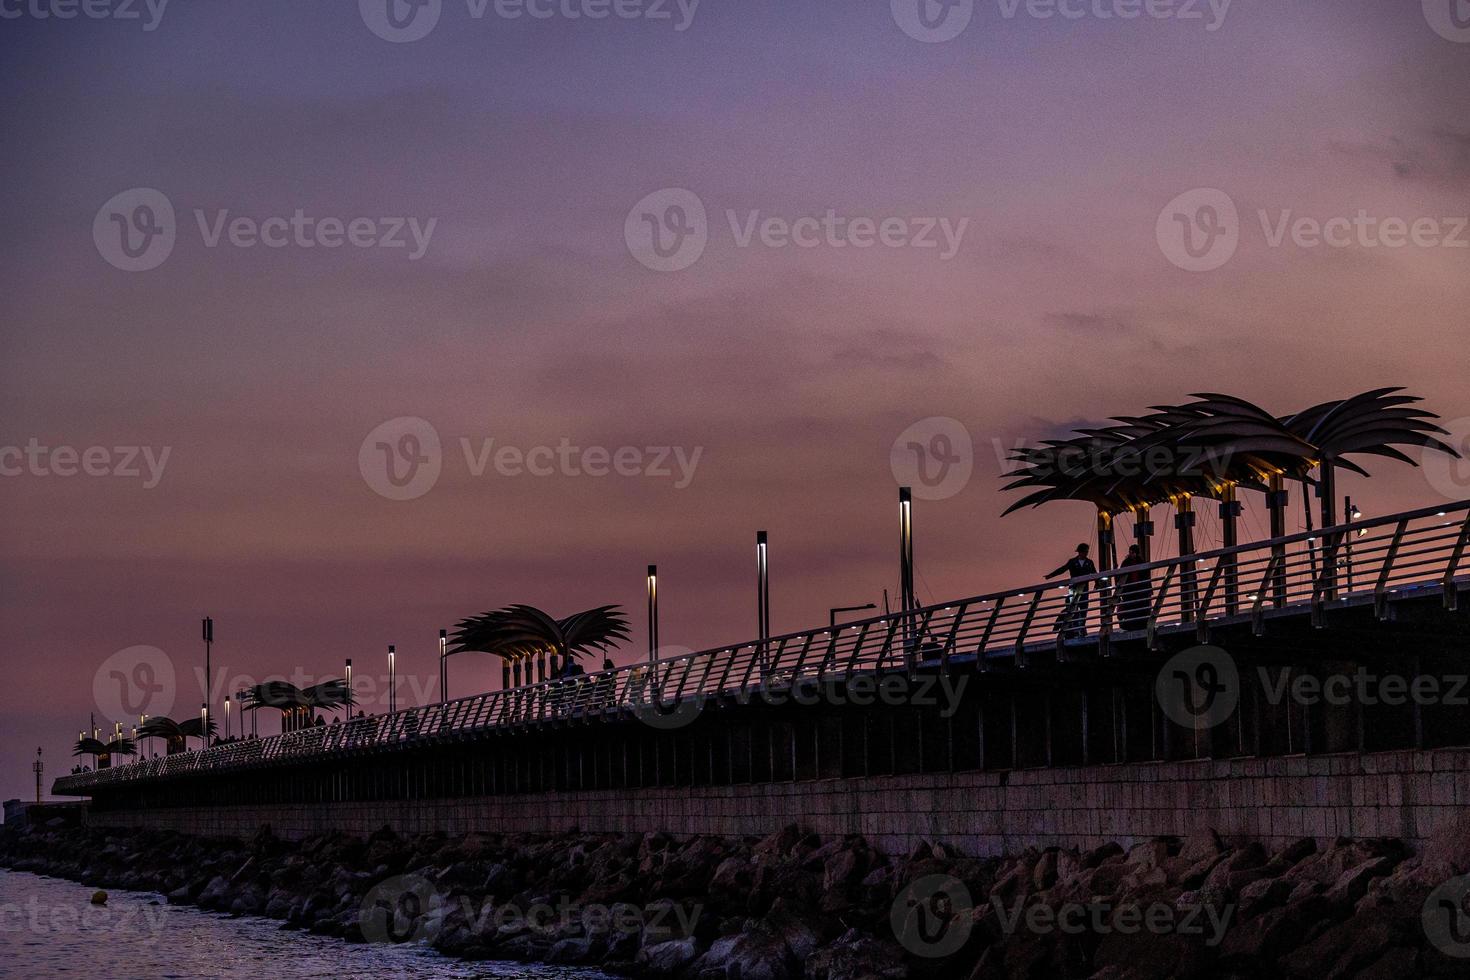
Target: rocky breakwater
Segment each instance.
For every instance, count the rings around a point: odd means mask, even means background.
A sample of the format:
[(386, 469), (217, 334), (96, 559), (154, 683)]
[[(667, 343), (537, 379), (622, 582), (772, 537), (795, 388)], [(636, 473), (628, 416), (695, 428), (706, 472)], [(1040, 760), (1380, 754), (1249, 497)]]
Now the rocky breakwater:
[(631, 975), (699, 980), (1072, 977), (1120, 978), (1233, 977), (1385, 978), (1470, 975), (1470, 838), (1449, 832), (1419, 856), (1392, 840), (1299, 842), (1272, 852), (1253, 842), (1231, 847), (1212, 834), (1080, 851), (1052, 848), (996, 859), (969, 858), (941, 845), (921, 845), (905, 856), (884, 857), (857, 837), (825, 840), (794, 826), (760, 840), (575, 834), (534, 838), (494, 835), (401, 837), (386, 829), (364, 839), (332, 834), (289, 843), (263, 832), (250, 841), (187, 837), (169, 833), (45, 827), (0, 830), (0, 865), (109, 887), (161, 892), (170, 902), (282, 920), (283, 927), (372, 942), (424, 942), (452, 956), (588, 965)]

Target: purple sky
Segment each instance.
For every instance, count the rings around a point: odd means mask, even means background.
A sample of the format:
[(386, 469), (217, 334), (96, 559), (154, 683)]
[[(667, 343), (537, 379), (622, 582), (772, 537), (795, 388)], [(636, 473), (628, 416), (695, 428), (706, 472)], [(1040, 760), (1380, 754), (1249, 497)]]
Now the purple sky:
[[(138, 21), (37, 18), (33, 1), (0, 23), (7, 167), (0, 206), (10, 242), (1, 270), (0, 447), (167, 447), (161, 478), (48, 474), (27, 462), (0, 479), (0, 631), (9, 673), (0, 700), (0, 796), (28, 795), (34, 747), (44, 745), (50, 776), (70, 768), (69, 743), (99, 704), (93, 678), (125, 647), (156, 646), (174, 667), (173, 715), (198, 711), (199, 616), (217, 619), (216, 667), (232, 680), (382, 669), (384, 644), (397, 642), (405, 685), (433, 679), (434, 636), (463, 615), (518, 601), (563, 614), (608, 601), (628, 606), (638, 630), (619, 662), (641, 656), (643, 567), (661, 566), (664, 642), (701, 650), (754, 632), (753, 532), (770, 530), (777, 633), (823, 623), (828, 606), (878, 600), (897, 585), (893, 443), (926, 417), (952, 418), (974, 441), (973, 475), (962, 489), (916, 507), (920, 600), (934, 601), (1033, 582), (1091, 532), (1087, 505), (1062, 505), (1001, 520), (998, 450), (1205, 390), (1232, 391), (1282, 413), (1379, 385), (1407, 384), (1466, 434), (1470, 249), (1454, 221), (1470, 212), (1470, 32), (1410, 1), (1236, 2), (1199, 20), (1141, 18), (1036, 18), (1005, 0), (977, 0), (968, 28), (947, 43), (921, 43), (900, 28), (903, 5), (702, 1), (684, 31), (672, 20), (507, 19), (449, 0), (426, 38), (395, 44), (376, 36), (351, 0), (170, 3), (152, 31)], [(460, 442), (478, 446), (676, 447), (699, 458), (686, 487), (660, 476), (472, 474)], [(433, 230), (419, 259), (410, 248), (208, 245), (212, 222), (293, 215), (408, 219)], [(964, 227), (956, 248), (740, 245), (738, 228), (752, 218), (819, 216)], [(682, 271), (650, 271), (625, 241), (625, 220), (639, 199), (669, 187), (691, 190), (707, 210), (708, 247)], [(428, 420), (444, 447), (438, 482), (414, 500), (386, 500), (359, 469), (359, 448), (377, 426), (403, 416)], [(1237, 253), (1210, 272), (1180, 269), (1155, 231), (1170, 200), (1200, 187), (1223, 190), (1239, 212)], [(150, 271), (115, 269), (92, 230), (103, 203), (135, 187), (161, 191), (176, 213), (174, 249)], [(1314, 246), (1270, 235), (1296, 217), (1431, 220), (1446, 244)], [(1463, 469), (1434, 479), (1386, 462), (1373, 482), (1344, 481), (1371, 514), (1470, 495)], [(498, 672), (466, 656), (452, 665), (454, 695), (486, 688)], [(1265, 524), (1253, 494), (1247, 528)]]

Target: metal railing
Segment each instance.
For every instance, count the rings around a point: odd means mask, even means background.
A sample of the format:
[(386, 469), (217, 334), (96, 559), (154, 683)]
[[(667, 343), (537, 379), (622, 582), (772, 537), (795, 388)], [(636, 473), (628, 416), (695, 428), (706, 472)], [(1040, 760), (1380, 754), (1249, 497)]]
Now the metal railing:
[(1080, 648), (1096, 645), (1105, 656), (1115, 641), (1143, 642), (1154, 648), (1162, 636), (1192, 631), (1204, 642), (1213, 626), (1247, 622), (1259, 634), (1271, 617), (1309, 614), (1314, 626), (1327, 626), (1333, 607), (1370, 604), (1378, 618), (1389, 618), (1395, 597), (1441, 593), (1446, 608), (1455, 609), (1464, 569), (1470, 572), (1470, 501), (1410, 512), (1097, 574), (1062, 584), (1043, 584), (950, 602), (827, 629), (812, 630), (520, 687), (267, 737), (233, 742), (57, 779), (56, 793), (76, 792), (121, 781), (244, 768), (443, 738), (630, 713), (667, 711), (689, 700), (869, 672), (948, 669), (952, 662), (973, 662), (983, 669), (1006, 659), (1023, 668), (1036, 653), (1054, 649), (1059, 660)]

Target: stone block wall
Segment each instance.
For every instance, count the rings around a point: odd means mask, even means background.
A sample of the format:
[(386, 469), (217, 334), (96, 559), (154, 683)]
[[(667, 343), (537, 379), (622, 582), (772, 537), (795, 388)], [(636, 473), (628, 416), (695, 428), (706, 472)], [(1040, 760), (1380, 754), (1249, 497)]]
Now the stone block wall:
[(1127, 846), (1138, 840), (1211, 827), (1228, 838), (1279, 845), (1301, 837), (1396, 837), (1420, 846), (1439, 825), (1470, 805), (1470, 748), (1341, 755), (1136, 764), (995, 772), (912, 775), (712, 787), (661, 788), (268, 807), (206, 807), (89, 814), (94, 824), (159, 827), (206, 835), (248, 836), (267, 823), (282, 837), (298, 838), (330, 829), (366, 834), (387, 824), (402, 833), (483, 831), (529, 833), (578, 829), (597, 832), (668, 832), (678, 835), (762, 835), (796, 822), (827, 836), (857, 833), (888, 854), (903, 851), (919, 840), (942, 841), (974, 855), (995, 855), (1054, 844), (1087, 848), (1112, 840)]

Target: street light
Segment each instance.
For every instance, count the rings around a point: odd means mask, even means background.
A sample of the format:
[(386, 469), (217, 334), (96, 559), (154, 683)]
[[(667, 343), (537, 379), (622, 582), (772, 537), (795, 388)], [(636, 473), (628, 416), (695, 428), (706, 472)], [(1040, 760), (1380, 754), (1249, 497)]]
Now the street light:
[(230, 740), (231, 728), (231, 698), (227, 693), (224, 699), (224, 736), (226, 741)]
[(205, 671), (205, 697), (204, 712), (202, 716), (203, 729), (207, 746), (208, 716), (208, 700), (212, 681), (211, 674), (211, 651), (213, 639), (213, 618), (206, 616), (202, 622), (202, 634), (205, 647), (206, 658)]
[(351, 717), (351, 708), (353, 701), (352, 674), (352, 662), (351, 658), (347, 658), (345, 662), (345, 672), (346, 694), (343, 708), (344, 712), (344, 722)]
[(770, 610), (768, 556), (768, 539), (766, 531), (757, 531), (758, 612), (758, 627), (759, 639), (763, 642), (770, 639)]
[(912, 519), (912, 495), (910, 487), (901, 487), (899, 500), (900, 506), (900, 613), (907, 613), (915, 606), (914, 585)]
[(395, 645), (389, 644), (388, 649), (388, 709), (390, 714), (396, 713), (396, 669), (395, 664), (396, 658)]
[(446, 703), (448, 699), (447, 692), (447, 630), (441, 629), (439, 633), (439, 651), (441, 698), (441, 703)]
[(647, 566), (648, 624), (649, 661), (653, 662), (656, 658), (656, 654), (659, 644), (658, 601), (657, 566), (652, 564)]

